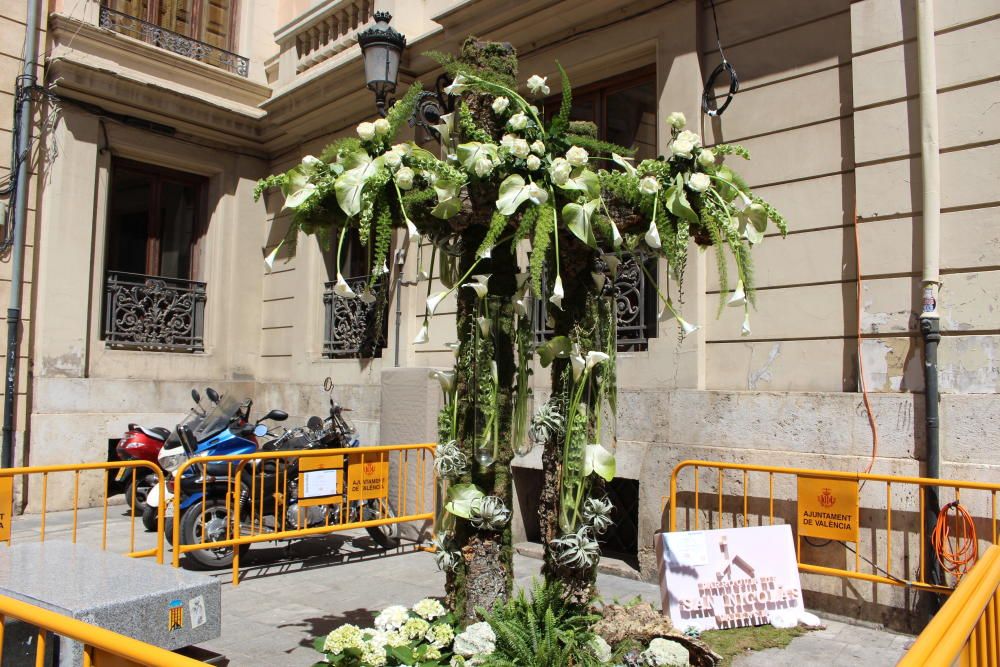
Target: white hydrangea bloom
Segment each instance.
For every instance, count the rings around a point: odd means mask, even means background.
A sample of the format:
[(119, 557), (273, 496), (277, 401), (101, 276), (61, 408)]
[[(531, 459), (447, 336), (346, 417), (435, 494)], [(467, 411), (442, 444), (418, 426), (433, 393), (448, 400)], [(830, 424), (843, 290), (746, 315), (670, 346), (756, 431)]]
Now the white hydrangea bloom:
[(386, 631), (397, 630), (410, 618), (409, 611), (405, 606), (399, 605), (394, 605), (384, 609), (375, 619), (374, 624), (377, 629)]
[(446, 611), (441, 602), (433, 598), (426, 598), (421, 600), (413, 606), (412, 610), (419, 616), (427, 620), (432, 620), (435, 618), (445, 615)]

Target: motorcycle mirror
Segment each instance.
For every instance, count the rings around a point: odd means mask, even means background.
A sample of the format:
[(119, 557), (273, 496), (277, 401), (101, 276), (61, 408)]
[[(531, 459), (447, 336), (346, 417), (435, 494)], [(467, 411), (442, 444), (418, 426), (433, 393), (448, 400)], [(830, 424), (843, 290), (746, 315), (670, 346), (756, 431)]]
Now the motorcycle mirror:
[(258, 422), (259, 423), (266, 420), (280, 421), (284, 421), (288, 418), (288, 414), (284, 411), (276, 409), (273, 409), (263, 416)]
[(317, 416), (311, 416), (307, 422), (307, 427), (311, 430), (315, 431), (319, 431), (323, 429), (323, 420)]
[(192, 399), (196, 404), (200, 404), (200, 398), (201, 398), (200, 394), (197, 389), (193, 388), (191, 391), (191, 395)]
[(254, 429), (253, 432), (256, 437), (262, 437), (267, 435), (268, 431), (267, 427), (262, 424), (257, 424)]
[(333, 390), (334, 386), (332, 378), (328, 376), (324, 381), (323, 387), (324, 391), (329, 392)]
[(206, 390), (206, 394), (209, 400), (213, 403), (217, 404), (220, 399), (219, 393), (209, 386)]

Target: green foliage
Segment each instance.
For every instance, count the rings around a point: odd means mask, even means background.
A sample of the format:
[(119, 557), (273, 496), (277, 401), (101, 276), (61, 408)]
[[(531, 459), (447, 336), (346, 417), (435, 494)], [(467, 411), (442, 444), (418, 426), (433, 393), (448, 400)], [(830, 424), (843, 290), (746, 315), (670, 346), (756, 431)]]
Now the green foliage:
[(386, 115), (386, 119), (389, 123), (390, 129), (386, 136), (385, 142), (387, 147), (398, 133), (400, 128), (411, 118), (416, 105), (417, 100), (422, 90), (422, 86), (419, 81), (415, 81), (410, 86), (402, 99), (398, 100), (389, 110)]
[(562, 65), (557, 60), (556, 64), (560, 72), (562, 91), (561, 98), (560, 110), (552, 120), (547, 133), (551, 136), (556, 136), (564, 133), (569, 125), (572, 108), (572, 88), (568, 75)]
[(468, 141), (474, 141), (482, 143), (492, 143), (494, 140), (491, 134), (477, 126), (473, 117), (466, 105), (462, 104), (457, 108), (457, 120), (459, 129), (462, 137)]
[(282, 187), (287, 184), (288, 180), (287, 174), (282, 173), (268, 176), (259, 180), (254, 189), (253, 194), (254, 201), (257, 202), (265, 191), (275, 187)]
[(532, 250), (529, 265), (532, 288), (536, 298), (544, 298), (542, 287), (542, 279), (548, 259), (548, 250), (551, 243), (553, 231), (555, 227), (554, 210), (551, 205), (547, 204), (538, 207), (537, 218), (534, 228), (534, 236), (532, 242)]
[(737, 155), (747, 160), (750, 160), (750, 154), (748, 150), (742, 146), (735, 144), (718, 144), (711, 149), (716, 156)]
[(601, 617), (587, 613), (585, 608), (569, 604), (563, 600), (563, 587), (558, 581), (534, 582), (530, 600), (523, 589), (504, 604), (489, 611), (479, 610), (496, 634), (496, 651), (483, 658), (483, 667), (551, 667), (557, 665), (597, 666), (601, 664), (586, 645), (595, 636), (588, 628)]
[(482, 256), (493, 248), (497, 243), (503, 233), (507, 228), (509, 221), (508, 217), (502, 214), (498, 211), (494, 211), (490, 224), (485, 237), (478, 250), (477, 256)]
[(626, 156), (634, 155), (635, 149), (628, 148), (620, 145), (583, 135), (566, 134), (565, 139), (568, 145), (572, 145), (579, 146), (587, 150), (591, 155), (600, 156), (610, 156), (611, 152)]

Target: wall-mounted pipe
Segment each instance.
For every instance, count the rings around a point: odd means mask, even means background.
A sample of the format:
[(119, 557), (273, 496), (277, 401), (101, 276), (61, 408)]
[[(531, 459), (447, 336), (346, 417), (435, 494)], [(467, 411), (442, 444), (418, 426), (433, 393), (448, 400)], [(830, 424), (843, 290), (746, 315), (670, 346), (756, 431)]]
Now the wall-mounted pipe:
[[(941, 338), (937, 302), (940, 283), (939, 265), (940, 255), (940, 175), (938, 113), (933, 0), (916, 0), (919, 93), (921, 152), (923, 253), (921, 330), (924, 352), (926, 477), (940, 478), (939, 407), (937, 348)], [(939, 504), (936, 489), (932, 489), (927, 499), (928, 509), (925, 516), (931, 526), (935, 522)], [(937, 572), (936, 561), (932, 561), (932, 570)]]
[(13, 216), (13, 237), (10, 296), (7, 314), (7, 340), (2, 450), (0, 448), (0, 465), (12, 468), (13, 462), (19, 345), (27, 207), (30, 171), (30, 157), (29, 153), (33, 111), (31, 101), (36, 82), (41, 0), (28, 0), (24, 46), (24, 68), (17, 87), (18, 107), (15, 112), (18, 116), (18, 131), (14, 138), (15, 143), (14, 154), (17, 158), (16, 185)]

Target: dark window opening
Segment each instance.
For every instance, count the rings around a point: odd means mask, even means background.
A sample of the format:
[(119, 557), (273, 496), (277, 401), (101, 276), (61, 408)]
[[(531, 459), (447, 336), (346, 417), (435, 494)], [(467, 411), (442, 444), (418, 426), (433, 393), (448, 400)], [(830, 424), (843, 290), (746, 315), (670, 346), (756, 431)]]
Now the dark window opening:
[(236, 50), (237, 0), (104, 0), (103, 6), (115, 11), (218, 48), (230, 51)]

